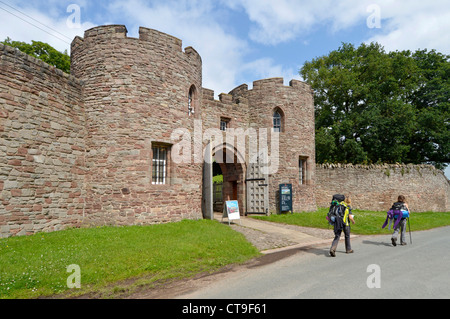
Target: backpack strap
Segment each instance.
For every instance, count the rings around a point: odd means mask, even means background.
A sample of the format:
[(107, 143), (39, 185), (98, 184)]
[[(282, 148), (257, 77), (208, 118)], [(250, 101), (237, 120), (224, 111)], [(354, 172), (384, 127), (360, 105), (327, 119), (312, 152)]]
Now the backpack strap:
[(346, 226), (349, 226), (348, 218), (350, 211), (347, 204), (345, 202), (341, 202), (340, 204), (345, 207), (344, 212), (343, 221)]

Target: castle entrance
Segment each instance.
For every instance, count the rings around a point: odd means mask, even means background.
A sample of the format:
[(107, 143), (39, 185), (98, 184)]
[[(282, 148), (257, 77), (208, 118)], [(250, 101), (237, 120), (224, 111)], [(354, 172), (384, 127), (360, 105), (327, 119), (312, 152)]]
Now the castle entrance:
[(207, 147), (205, 153), (205, 157), (203, 173), (203, 214), (204, 218), (213, 219), (213, 213), (216, 212), (222, 213), (225, 201), (238, 200), (240, 214), (269, 214), (268, 208), (269, 206), (269, 177), (266, 171), (267, 161), (267, 153), (260, 153), (247, 164), (244, 160), (244, 157), (234, 148), (225, 144), (214, 148)]
[[(214, 219), (214, 211), (222, 213), (224, 202), (237, 199), (241, 215), (246, 211), (246, 200), (245, 196), (246, 192), (245, 185), (245, 162), (244, 158), (235, 148), (225, 144), (212, 148), (209, 143), (205, 149), (204, 156), (203, 171), (202, 210), (204, 219)], [(213, 178), (220, 177), (217, 175), (221, 175), (219, 189), (213, 182)], [(221, 202), (215, 202), (215, 198), (218, 198), (218, 191), (220, 194)], [(212, 175), (215, 171), (216, 176)]]
[[(245, 163), (243, 158), (234, 148), (223, 146), (215, 149), (213, 156), (214, 163), (213, 164), (213, 170), (215, 175), (214, 179), (218, 182), (214, 184), (215, 192), (215, 197), (214, 210), (218, 212), (222, 212), (224, 203), (231, 200), (237, 200), (239, 205), (240, 213), (245, 212), (245, 177), (244, 179)], [(219, 198), (217, 192), (220, 184), (221, 184), (221, 201), (216, 200)], [(220, 176), (222, 176), (222, 181), (220, 182)]]

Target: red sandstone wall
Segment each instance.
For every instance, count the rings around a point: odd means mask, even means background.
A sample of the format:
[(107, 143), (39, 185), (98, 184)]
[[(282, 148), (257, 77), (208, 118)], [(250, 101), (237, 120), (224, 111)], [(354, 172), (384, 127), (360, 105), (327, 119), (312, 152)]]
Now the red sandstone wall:
[[(278, 106), (284, 113), (284, 130), (279, 135), (280, 145), (278, 170), (270, 176), (270, 210), (276, 213), (278, 183), (292, 183), (294, 192), (294, 211), (315, 210), (314, 186), (314, 112), (310, 87), (300, 81), (293, 81), (286, 87), (280, 78), (255, 81), (251, 90), (243, 85), (215, 100), (213, 91), (202, 88), (202, 65), (200, 56), (193, 48), (187, 47), (183, 52), (180, 39), (151, 29), (141, 28), (139, 39), (127, 37), (127, 29), (119, 24), (94, 28), (86, 31), (84, 38), (76, 37), (72, 44), (72, 77), (60, 71), (13, 49), (1, 45), (0, 108), (0, 165), (0, 235), (5, 236), (61, 229), (66, 225), (125, 225), (175, 221), (184, 218), (202, 218), (202, 153), (207, 141), (203, 136), (209, 128), (219, 130), (221, 117), (229, 117), (231, 129), (267, 129), (269, 133), (269, 150), (273, 111)], [(185, 129), (191, 136), (191, 148), (190, 161), (179, 163), (169, 158), (169, 175), (167, 185), (154, 185), (151, 178), (152, 144), (156, 142), (174, 146), (171, 134), (177, 129)], [(238, 185), (236, 190), (241, 208), (245, 207), (245, 190), (246, 162), (235, 166), (227, 166), (227, 178)], [(308, 170), (304, 185), (299, 185), (298, 170), (299, 155), (308, 159)], [(196, 113), (189, 115), (187, 107), (188, 93), (195, 86), (194, 106)], [(196, 131), (200, 130), (200, 153), (195, 145)], [(238, 157), (248, 162), (248, 137), (247, 149)], [(230, 194), (235, 190), (228, 188)]]
[(86, 133), (84, 125), (84, 110), (81, 97), (82, 91), (79, 81), (59, 70), (10, 47), (0, 44), (0, 237), (29, 234), (36, 232), (58, 230), (67, 225), (78, 225), (83, 217), (83, 200), (85, 137)]
[(316, 166), (316, 185), (315, 189), (317, 205), (321, 207), (328, 207), (331, 201), (332, 195), (338, 193), (350, 195), (353, 208), (381, 211), (387, 211), (397, 199), (398, 195), (405, 195), (410, 208), (414, 212), (434, 211), (441, 212), (450, 211), (450, 184), (443, 172), (428, 165), (371, 165), (367, 166), (359, 165), (324, 164)]
[(174, 221), (186, 218), (202, 218), (201, 199), (202, 165), (194, 162), (180, 163), (170, 162), (168, 185), (153, 185), (151, 179), (152, 143), (174, 144), (170, 135), (175, 129), (183, 128), (193, 132), (194, 120), (201, 114), (198, 100), (194, 116), (188, 116), (188, 92), (193, 84), (197, 90), (197, 99), (201, 96), (201, 58), (193, 48), (187, 48), (183, 52), (181, 40), (171, 36), (151, 29), (140, 28), (140, 39), (128, 38), (125, 26), (113, 25), (94, 28), (86, 31), (83, 39), (78, 37), (72, 42), (72, 73), (83, 82), (85, 99), (87, 135), (86, 144), (87, 149), (86, 160), (88, 172), (85, 183), (86, 191), (86, 222), (93, 224), (108, 224), (127, 225)]

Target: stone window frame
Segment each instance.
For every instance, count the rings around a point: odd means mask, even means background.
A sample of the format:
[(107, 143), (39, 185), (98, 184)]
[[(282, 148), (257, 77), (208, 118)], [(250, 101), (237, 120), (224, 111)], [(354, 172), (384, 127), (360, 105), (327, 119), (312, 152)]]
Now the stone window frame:
[(151, 185), (170, 185), (170, 172), (171, 164), (170, 166), (171, 150), (171, 145), (166, 143), (161, 143), (156, 142), (152, 143), (151, 162)]
[(285, 128), (284, 129), (285, 117), (283, 110), (279, 107), (276, 107), (273, 111), (272, 118), (273, 119), (272, 124), (272, 128), (273, 132), (284, 132)]
[(225, 132), (229, 128), (231, 127), (229, 126), (231, 121), (231, 119), (229, 118), (224, 117), (220, 117), (220, 127), (219, 125), (220, 130)]
[(298, 178), (299, 176), (298, 181), (300, 185), (307, 185), (308, 183), (308, 157), (306, 156), (299, 156), (298, 161), (298, 167), (299, 171)]

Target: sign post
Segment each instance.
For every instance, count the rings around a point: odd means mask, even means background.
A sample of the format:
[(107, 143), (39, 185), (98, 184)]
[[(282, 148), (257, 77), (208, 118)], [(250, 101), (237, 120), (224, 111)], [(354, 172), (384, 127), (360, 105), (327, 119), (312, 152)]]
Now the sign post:
[(280, 208), (280, 213), (285, 212), (289, 212), (293, 213), (292, 210), (292, 184), (280, 184), (279, 187)]
[(223, 211), (222, 221), (223, 221), (223, 217), (227, 217), (229, 225), (231, 220), (235, 220), (239, 219), (240, 222), (240, 215), (238, 201), (236, 200), (232, 200), (234, 201), (226, 201), (224, 206)]

